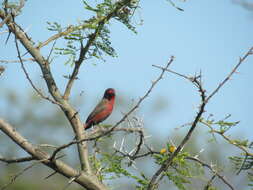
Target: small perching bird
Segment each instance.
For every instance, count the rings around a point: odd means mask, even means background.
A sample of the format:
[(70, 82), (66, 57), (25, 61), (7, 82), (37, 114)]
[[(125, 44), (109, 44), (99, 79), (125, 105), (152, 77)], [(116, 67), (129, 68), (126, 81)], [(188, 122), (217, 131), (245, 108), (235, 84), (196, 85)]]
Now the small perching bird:
[(106, 88), (104, 95), (102, 99), (97, 105), (94, 109), (90, 114), (87, 119), (84, 125), (84, 129), (86, 130), (93, 126), (94, 125), (96, 125), (105, 120), (112, 112), (115, 100), (115, 90), (112, 88), (108, 88), (107, 90)]

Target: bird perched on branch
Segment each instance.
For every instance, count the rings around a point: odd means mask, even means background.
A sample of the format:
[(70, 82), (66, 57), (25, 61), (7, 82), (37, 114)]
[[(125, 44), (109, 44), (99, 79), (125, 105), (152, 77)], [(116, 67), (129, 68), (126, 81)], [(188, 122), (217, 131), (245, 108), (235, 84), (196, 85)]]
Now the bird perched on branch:
[(108, 88), (107, 90), (106, 88), (104, 95), (102, 99), (97, 105), (94, 109), (90, 114), (87, 119), (84, 125), (84, 129), (86, 130), (93, 126), (94, 125), (96, 125), (105, 120), (112, 112), (115, 100), (115, 90), (112, 88)]

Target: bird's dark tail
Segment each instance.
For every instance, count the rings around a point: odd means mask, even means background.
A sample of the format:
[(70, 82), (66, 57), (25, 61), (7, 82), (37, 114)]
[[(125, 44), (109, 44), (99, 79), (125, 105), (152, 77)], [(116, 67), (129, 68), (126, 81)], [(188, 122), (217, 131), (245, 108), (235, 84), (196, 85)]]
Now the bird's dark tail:
[(91, 128), (92, 125), (89, 123), (85, 123), (83, 124), (84, 130), (86, 130), (90, 128)]

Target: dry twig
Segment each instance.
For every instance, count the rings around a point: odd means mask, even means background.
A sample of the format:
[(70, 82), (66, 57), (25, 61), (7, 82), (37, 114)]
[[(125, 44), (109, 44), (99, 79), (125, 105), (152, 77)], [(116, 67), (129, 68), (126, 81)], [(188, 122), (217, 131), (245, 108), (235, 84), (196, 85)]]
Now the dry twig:
[(189, 77), (167, 69), (159, 67), (160, 66), (154, 66), (164, 70), (164, 69), (167, 71), (177, 75), (191, 81), (198, 89), (200, 93), (201, 103), (199, 107), (199, 109), (196, 116), (193, 121), (191, 127), (186, 135), (183, 139), (179, 146), (177, 148), (172, 154), (161, 166), (155, 173), (152, 177), (147, 189), (152, 190), (154, 186), (156, 186), (158, 183), (163, 177), (162, 173), (168, 169), (168, 168), (171, 164), (173, 160), (182, 149), (183, 147), (187, 142), (190, 138), (192, 133), (196, 127), (201, 117), (205, 110), (204, 110), (207, 103), (231, 77), (236, 71), (243, 61), (245, 61), (247, 57), (253, 53), (253, 46), (239, 61), (229, 74), (223, 81), (223, 82), (219, 84), (217, 88), (208, 96), (206, 96), (206, 90), (203, 89), (201, 81), (201, 75), (193, 77)]
[(8, 164), (17, 163), (26, 162), (30, 161), (35, 160), (35, 158), (31, 156), (27, 156), (29, 157), (17, 158), (8, 159), (6, 158), (0, 157), (0, 161), (4, 162)]

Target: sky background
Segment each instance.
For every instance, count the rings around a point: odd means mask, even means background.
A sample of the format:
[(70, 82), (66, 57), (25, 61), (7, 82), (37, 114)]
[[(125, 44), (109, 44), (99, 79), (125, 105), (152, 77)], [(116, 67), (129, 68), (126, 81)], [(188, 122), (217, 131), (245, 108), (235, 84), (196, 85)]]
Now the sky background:
[[(173, 7), (165, 0), (155, 1), (141, 1), (141, 9), (137, 10), (134, 21), (137, 25), (137, 35), (128, 30), (125, 26), (115, 21), (111, 22), (111, 30), (112, 44), (118, 54), (117, 58), (106, 57), (106, 63), (94, 59), (83, 63), (79, 73), (79, 80), (75, 84), (73, 90), (74, 96), (84, 92), (85, 96), (85, 107), (77, 107), (84, 119), (101, 97), (105, 89), (109, 87), (115, 88), (118, 95), (127, 99), (130, 105), (132, 100), (137, 101), (147, 90), (160, 73), (159, 69), (152, 67), (152, 64), (164, 66), (172, 55), (177, 57), (169, 69), (188, 75), (193, 75), (201, 70), (203, 77), (204, 88), (211, 93), (238, 62), (240, 56), (244, 55), (253, 44), (253, 13), (245, 9), (229, 0), (216, 0), (174, 1), (177, 5), (185, 10), (182, 12)], [(168, 138), (173, 130), (177, 127), (192, 120), (196, 114), (199, 98), (197, 91), (191, 83), (170, 73), (166, 73), (164, 77), (141, 106), (138, 117), (142, 118), (150, 134), (155, 134), (163, 138)], [(236, 135), (240, 134), (252, 140), (252, 110), (253, 104), (252, 100), (253, 94), (252, 86), (253, 56), (251, 56), (239, 68), (239, 74), (235, 74), (232, 78), (211, 100), (206, 109), (206, 115), (212, 113), (216, 119), (222, 119), (228, 114), (232, 114), (231, 121), (241, 121), (237, 128), (230, 131)], [(86, 18), (88, 14), (79, 0), (71, 1), (66, 0), (56, 1), (47, 0), (41, 1), (28, 1), (20, 16), (16, 20), (28, 33), (36, 43), (46, 40), (55, 33), (46, 31), (47, 21), (56, 21), (65, 26), (72, 24), (77, 24), (79, 20)], [(7, 88), (14, 89), (19, 93), (25, 95), (26, 90), (31, 90), (31, 86), (27, 81), (18, 63), (6, 64), (6, 72), (1, 78), (0, 84), (3, 88), (1, 92)], [(63, 64), (65, 59), (57, 58), (52, 65), (52, 70), (59, 86), (62, 91), (67, 82), (62, 75), (68, 75), (72, 68)], [(12, 35), (7, 45), (0, 45), (0, 60), (16, 60), (17, 56)], [(38, 67), (35, 63), (25, 63), (33, 80), (41, 87), (41, 74)], [(152, 107), (160, 98), (165, 107), (161, 113), (151, 113)], [(129, 110), (121, 110), (118, 105), (113, 113), (117, 116), (109, 121), (113, 123), (120, 119), (121, 112), (125, 113)], [(44, 55), (49, 54), (51, 43), (48, 48), (43, 48)], [(7, 35), (0, 35), (1, 44), (6, 40)], [(4, 109), (4, 100), (1, 100), (2, 109)], [(61, 46), (62, 42), (58, 41), (57, 46)]]

